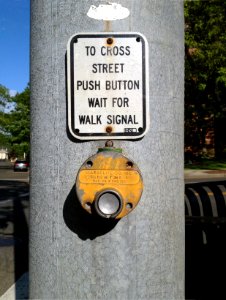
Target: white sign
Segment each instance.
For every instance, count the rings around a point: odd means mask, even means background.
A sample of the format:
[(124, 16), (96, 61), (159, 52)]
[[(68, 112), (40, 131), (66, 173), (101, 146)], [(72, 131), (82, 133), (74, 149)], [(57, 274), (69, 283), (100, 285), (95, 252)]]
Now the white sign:
[(68, 125), (70, 132), (75, 138), (85, 140), (110, 139), (137, 139), (145, 135), (149, 127), (148, 86), (148, 49), (147, 42), (144, 36), (138, 33), (111, 33), (95, 33), (79, 34), (72, 36), (68, 43), (67, 55), (68, 83)]

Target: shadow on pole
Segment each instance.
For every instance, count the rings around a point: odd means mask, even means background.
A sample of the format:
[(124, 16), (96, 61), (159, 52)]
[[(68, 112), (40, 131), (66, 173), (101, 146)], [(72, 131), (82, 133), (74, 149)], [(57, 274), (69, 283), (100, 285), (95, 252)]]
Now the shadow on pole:
[(117, 224), (119, 220), (111, 219), (106, 219), (99, 217), (95, 215), (91, 215), (84, 210), (81, 206), (78, 200), (76, 193), (75, 186), (73, 186), (65, 201), (63, 211), (63, 215), (65, 223), (71, 231), (77, 234), (80, 239), (85, 240), (89, 239), (92, 240), (99, 236), (103, 235), (107, 233), (113, 229)]

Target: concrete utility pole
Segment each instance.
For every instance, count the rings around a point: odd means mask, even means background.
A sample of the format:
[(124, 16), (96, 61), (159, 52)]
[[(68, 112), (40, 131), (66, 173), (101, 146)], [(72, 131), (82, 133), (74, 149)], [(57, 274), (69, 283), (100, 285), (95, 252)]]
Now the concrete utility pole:
[(112, 22), (112, 32), (141, 32), (149, 41), (150, 95), (150, 129), (143, 139), (137, 141), (119, 140), (114, 142), (115, 146), (122, 148), (125, 155), (135, 161), (141, 170), (144, 182), (144, 191), (139, 204), (132, 213), (120, 220), (117, 224), (108, 220), (94, 222), (82, 212), (76, 198), (74, 185), (77, 173), (82, 164), (87, 158), (96, 153), (98, 147), (104, 147), (104, 141), (93, 141), (77, 142), (71, 138), (67, 131), (66, 82), (65, 67), (67, 42), (73, 34), (87, 32), (102, 32), (104, 28), (103, 22), (92, 19), (86, 15), (91, 5), (98, 5), (104, 1), (60, 0), (31, 0), (31, 76), (32, 162), (31, 185), (30, 240), (30, 299), (184, 299), (184, 192), (183, 169), (183, 90), (184, 54), (183, 37), (184, 33), (183, 12), (183, 1), (120, 0), (120, 4), (129, 9), (131, 14), (127, 19)]

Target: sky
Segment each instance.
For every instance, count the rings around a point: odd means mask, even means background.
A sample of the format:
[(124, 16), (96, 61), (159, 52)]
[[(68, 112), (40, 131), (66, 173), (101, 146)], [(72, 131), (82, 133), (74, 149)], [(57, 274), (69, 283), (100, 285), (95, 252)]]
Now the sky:
[(30, 0), (0, 0), (0, 84), (9, 89), (12, 95), (18, 92), (22, 92), (26, 87), (29, 82), (29, 43), (30, 21)]

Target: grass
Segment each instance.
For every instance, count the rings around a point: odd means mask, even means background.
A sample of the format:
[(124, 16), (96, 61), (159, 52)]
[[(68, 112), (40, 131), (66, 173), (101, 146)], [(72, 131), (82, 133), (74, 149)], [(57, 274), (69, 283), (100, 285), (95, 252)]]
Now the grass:
[(185, 169), (202, 170), (202, 169), (211, 170), (226, 170), (226, 160), (222, 160), (220, 161), (207, 159), (203, 159), (197, 162), (193, 162), (189, 164), (185, 164)]

